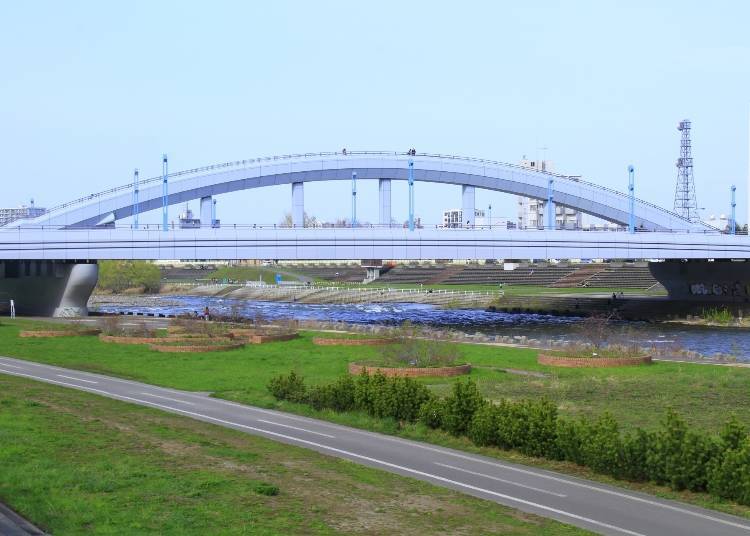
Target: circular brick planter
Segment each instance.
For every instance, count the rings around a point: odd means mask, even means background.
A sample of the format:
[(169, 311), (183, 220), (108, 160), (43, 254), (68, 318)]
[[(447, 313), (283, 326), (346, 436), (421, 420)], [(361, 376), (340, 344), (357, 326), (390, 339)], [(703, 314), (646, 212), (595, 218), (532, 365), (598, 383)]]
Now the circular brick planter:
[(91, 336), (100, 334), (101, 330), (94, 328), (89, 329), (79, 330), (43, 330), (21, 331), (18, 335), (23, 338), (44, 338), (59, 337), (82, 336)]
[(237, 349), (244, 347), (244, 343), (232, 343), (234, 344), (211, 345), (202, 345), (198, 344), (194, 345), (173, 345), (151, 344), (149, 345), (150, 349), (160, 352), (173, 353), (192, 353), (222, 351)]
[(387, 377), (422, 377), (429, 376), (448, 377), (469, 374), (471, 370), (471, 365), (467, 364), (455, 366), (443, 367), (428, 367), (424, 368), (414, 367), (390, 367), (368, 366), (355, 363), (349, 363), (349, 373), (353, 375), (358, 375), (364, 372), (368, 374), (374, 374), (378, 372)]
[(632, 366), (651, 364), (652, 360), (651, 356), (611, 358), (601, 358), (597, 357), (585, 358), (580, 358), (550, 355), (539, 353), (537, 360), (539, 364), (551, 366), (573, 368), (600, 368), (609, 367)]
[(110, 336), (101, 334), (98, 339), (103, 342), (123, 344), (161, 344), (169, 342), (194, 342), (197, 344), (207, 341), (214, 341), (219, 339), (196, 335), (194, 336), (178, 336), (174, 335), (165, 337), (145, 337), (123, 336)]
[(249, 338), (249, 342), (252, 344), (262, 344), (270, 342), (276, 342), (287, 341), (295, 339), (299, 336), (297, 333), (290, 333), (292, 334), (268, 335), (251, 335)]
[(378, 346), (392, 344), (396, 341), (392, 339), (374, 338), (346, 339), (348, 338), (334, 338), (314, 337), (311, 342), (316, 345), (327, 346)]

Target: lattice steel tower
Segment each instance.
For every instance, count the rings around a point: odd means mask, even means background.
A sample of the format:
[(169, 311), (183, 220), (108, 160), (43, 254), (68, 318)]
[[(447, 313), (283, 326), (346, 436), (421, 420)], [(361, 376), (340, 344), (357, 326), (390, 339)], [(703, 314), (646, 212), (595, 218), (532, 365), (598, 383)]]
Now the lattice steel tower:
[(685, 119), (679, 123), (678, 128), (681, 133), (680, 156), (677, 160), (676, 165), (678, 171), (674, 204), (674, 211), (686, 219), (692, 222), (699, 221), (700, 218), (698, 212), (693, 171), (693, 160), (691, 154), (691, 140), (690, 136), (691, 124), (691, 120)]

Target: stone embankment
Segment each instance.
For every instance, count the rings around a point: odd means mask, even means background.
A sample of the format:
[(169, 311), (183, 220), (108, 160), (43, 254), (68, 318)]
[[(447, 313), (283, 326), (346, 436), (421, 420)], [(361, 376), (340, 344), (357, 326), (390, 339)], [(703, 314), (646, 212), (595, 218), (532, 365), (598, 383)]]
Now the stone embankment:
[(418, 303), (431, 304), (448, 308), (475, 308), (484, 309), (501, 296), (501, 292), (479, 291), (439, 290), (403, 289), (360, 287), (307, 286), (243, 285), (216, 284), (193, 287), (190, 291), (190, 295), (219, 296), (228, 298), (267, 301), (279, 301), (317, 304), (398, 303)]

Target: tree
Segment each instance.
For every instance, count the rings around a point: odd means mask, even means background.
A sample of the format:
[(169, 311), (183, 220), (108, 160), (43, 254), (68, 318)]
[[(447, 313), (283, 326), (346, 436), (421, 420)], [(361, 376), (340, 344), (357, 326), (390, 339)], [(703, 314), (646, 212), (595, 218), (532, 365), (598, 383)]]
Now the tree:
[[(316, 217), (314, 216), (310, 216), (304, 211), (303, 219), (303, 223), (304, 227), (319, 227), (320, 225)], [(289, 228), (293, 227), (293, 218), (291, 212), (286, 212), (282, 220), (279, 224), (279, 226), (285, 228)]]

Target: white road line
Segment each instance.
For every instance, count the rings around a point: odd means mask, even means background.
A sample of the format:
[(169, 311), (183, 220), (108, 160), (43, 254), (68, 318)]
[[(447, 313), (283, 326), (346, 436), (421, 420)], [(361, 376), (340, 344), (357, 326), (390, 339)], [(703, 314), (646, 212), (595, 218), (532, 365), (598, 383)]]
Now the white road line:
[(0, 372), (5, 372), (11, 375), (21, 376), (70, 387), (85, 391), (102, 394), (108, 397), (135, 402), (199, 418), (203, 420), (215, 422), (233, 427), (241, 428), (307, 445), (376, 464), (450, 484), (459, 487), (493, 496), (513, 502), (546, 511), (632, 536), (644, 536), (646, 535), (579, 515), (521, 499), (443, 477), (358, 454), (326, 445), (295, 437), (206, 415), (124, 395), (115, 394), (97, 388), (87, 387), (24, 373), (0, 369)]
[(173, 398), (167, 397), (146, 392), (140, 392), (139, 394), (153, 397), (171, 401), (180, 403), (193, 406), (195, 404), (194, 403), (186, 401)]
[(534, 491), (551, 495), (563, 498), (567, 497), (567, 495), (546, 490), (530, 486), (509, 480), (482, 473), (472, 471), (457, 467), (437, 462), (432, 462), (437, 465), (446, 468), (489, 479), (509, 484)]
[(83, 379), (75, 377), (68, 376), (61, 374), (57, 374), (57, 376), (64, 378), (93, 384), (97, 384), (100, 383), (96, 381)]
[(335, 436), (314, 431), (302, 428), (270, 421), (261, 419), (257, 419), (260, 422), (277, 426), (291, 429), (328, 438), (335, 439)]
[(4, 362), (0, 362), (0, 365), (9, 367), (19, 369), (23, 369), (23, 367), (18, 366), (10, 364)]

